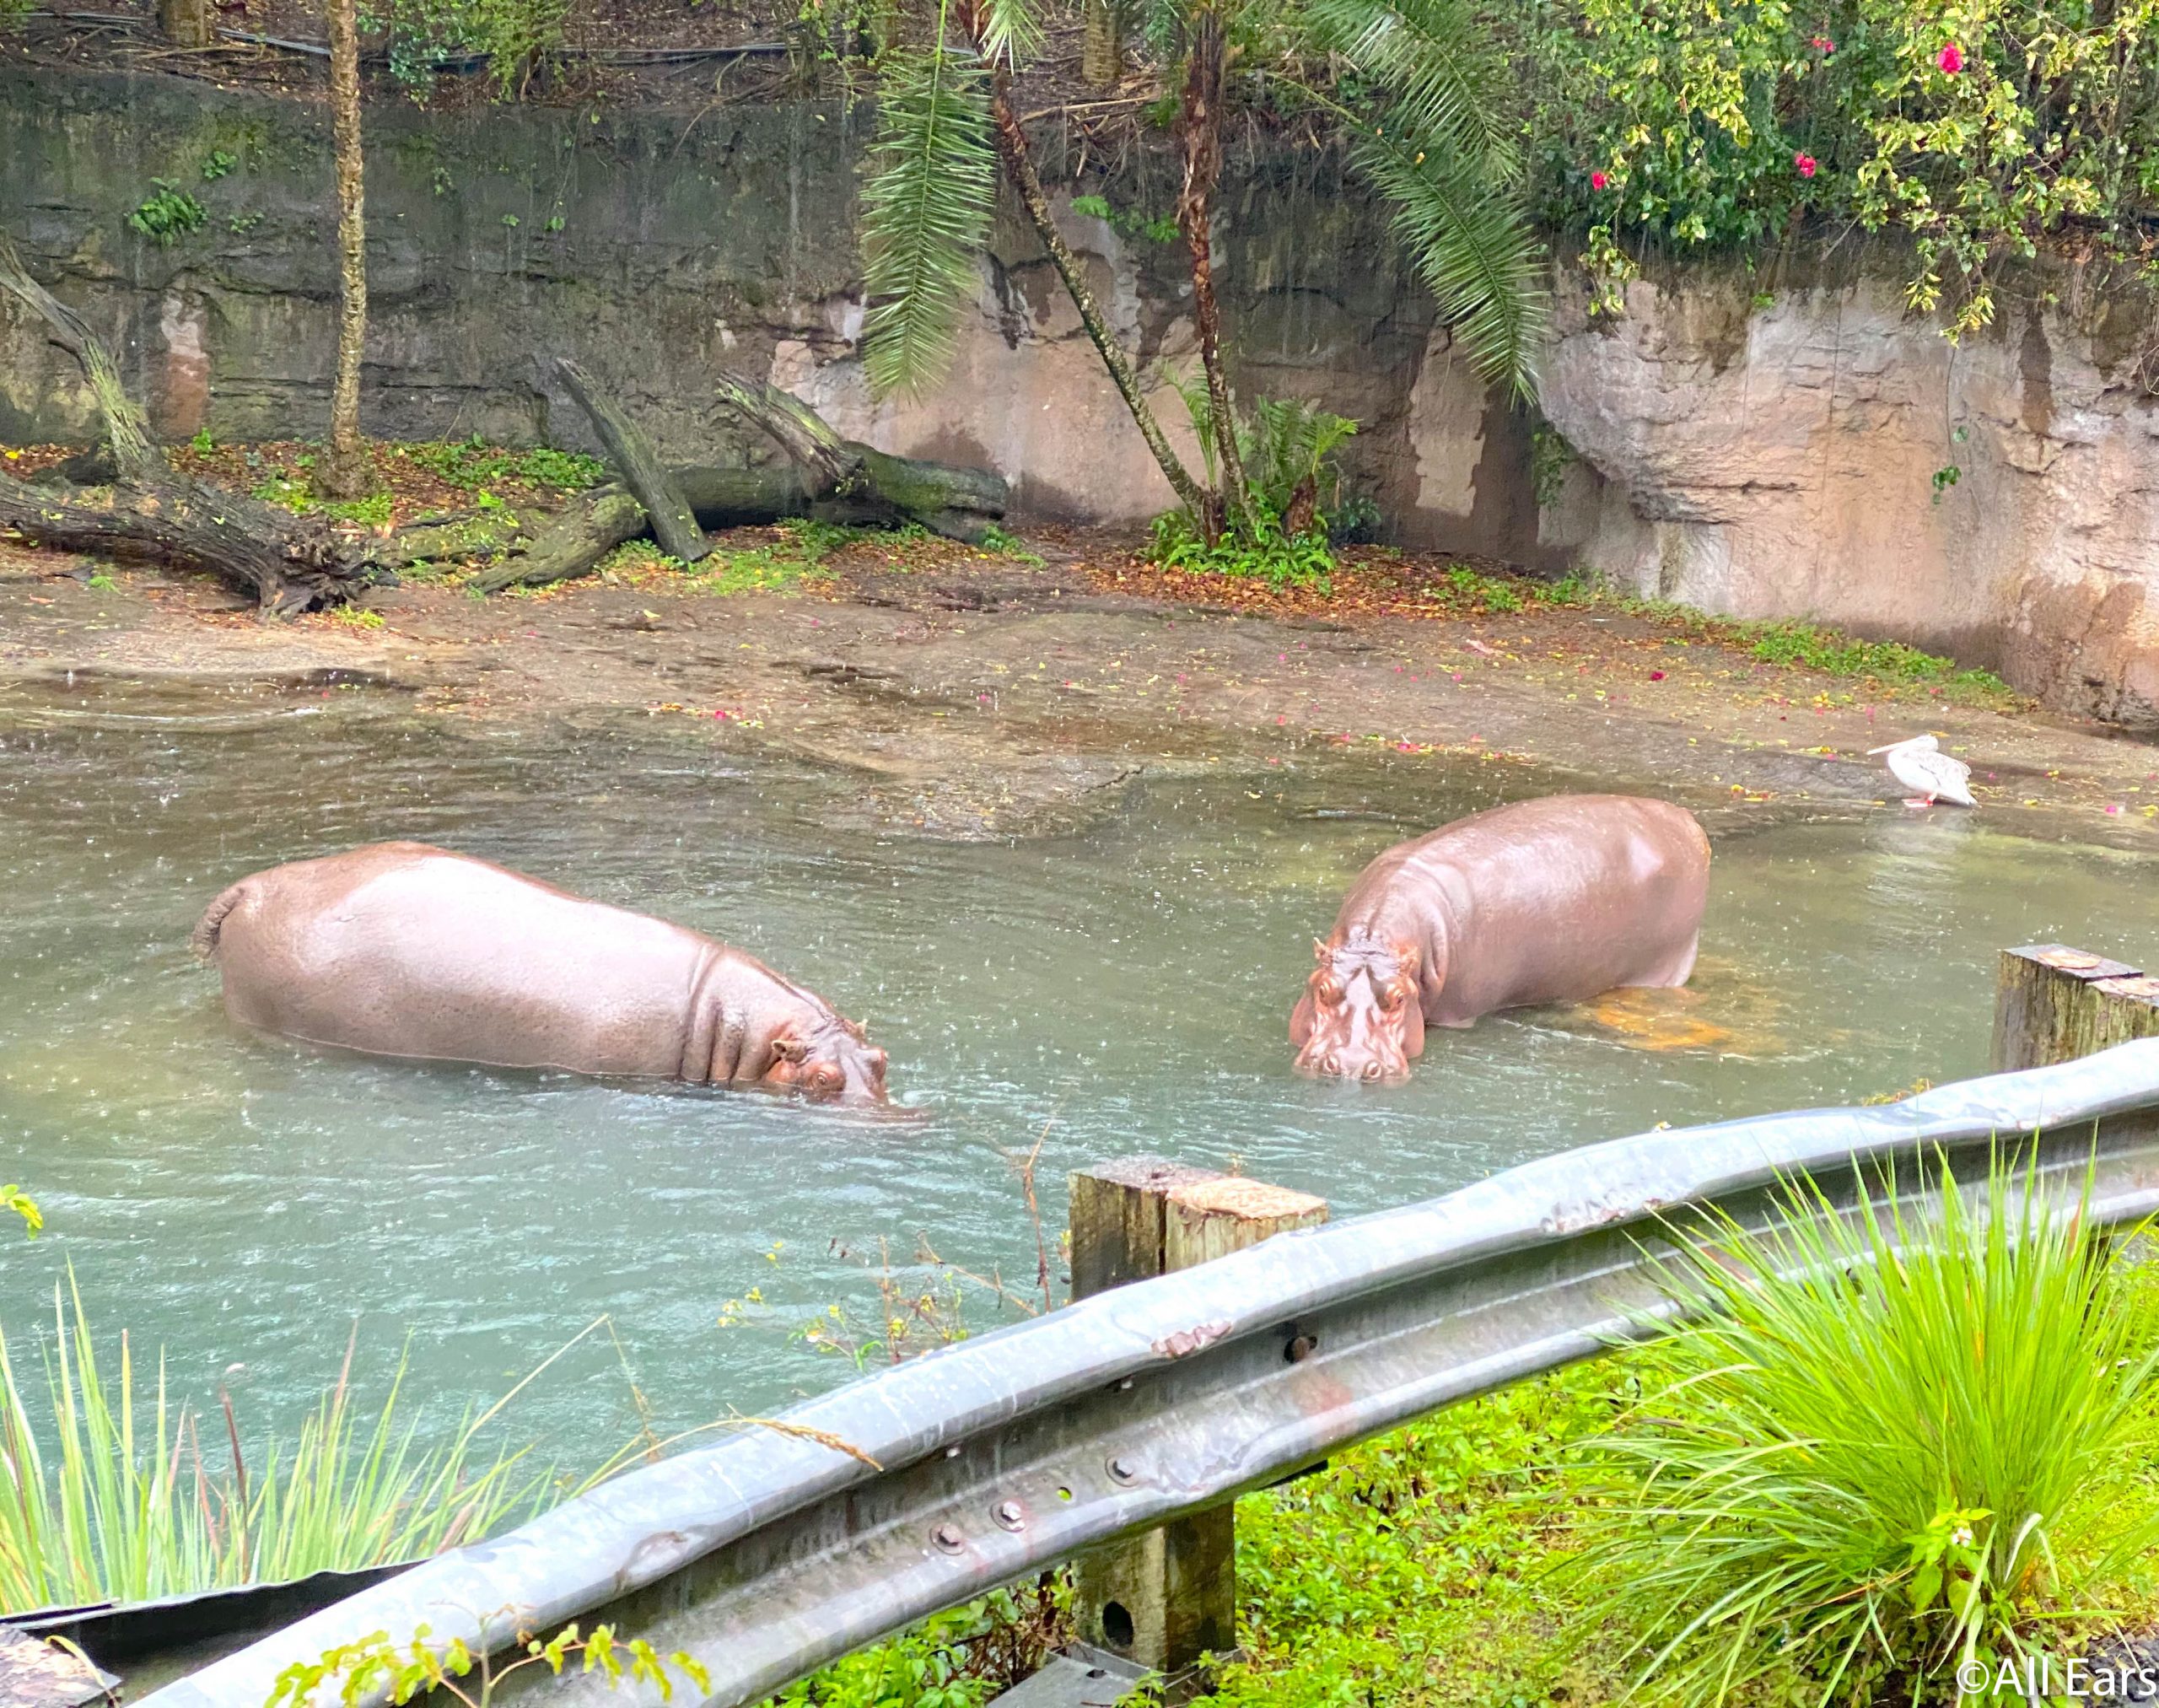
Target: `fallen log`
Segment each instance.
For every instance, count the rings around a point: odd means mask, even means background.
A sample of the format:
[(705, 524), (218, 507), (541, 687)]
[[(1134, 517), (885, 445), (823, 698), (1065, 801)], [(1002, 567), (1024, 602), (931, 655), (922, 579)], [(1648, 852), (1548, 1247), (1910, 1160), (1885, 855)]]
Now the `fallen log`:
[(644, 509), (654, 536), (666, 552), (685, 563), (697, 562), (713, 549), (689, 504), (672, 482), (648, 437), (618, 405), (600, 391), (590, 374), (576, 362), (563, 357), (555, 364), (568, 389), (590, 420), (630, 491)]
[(46, 322), (48, 337), (81, 364), (103, 418), (105, 441), (96, 451), (61, 466), (67, 473), (91, 477), (91, 484), (74, 485), (64, 477), (32, 483), (0, 476), (0, 524), (35, 544), (66, 549), (152, 558), (178, 568), (210, 572), (251, 595), (267, 616), (347, 601), (380, 574), (365, 550), (339, 541), (321, 520), (302, 518), (176, 471), (151, 438), (145, 413), (127, 391), (110, 353), (82, 319), (31, 277), (10, 240), (0, 234), (0, 284)]
[[(771, 436), (788, 459), (783, 465), (757, 468), (687, 466), (664, 469), (665, 485), (684, 502), (699, 531), (767, 523), (801, 517), (850, 528), (918, 525), (966, 543), (976, 543), (1005, 512), (1010, 489), (1002, 477), (990, 471), (897, 456), (842, 437), (810, 408), (783, 391), (724, 375), (718, 386), (721, 404)], [(582, 493), (525, 547), (476, 574), (467, 585), (482, 593), (546, 585), (588, 574), (616, 547), (654, 531), (650, 513), (627, 483), (611, 482)]]
[(914, 522), (946, 537), (973, 544), (1006, 513), (1009, 484), (992, 471), (898, 456), (842, 437), (807, 405), (778, 388), (722, 374), (716, 388), (722, 405), (766, 433), (787, 454), (811, 501), (846, 501), (887, 522)]

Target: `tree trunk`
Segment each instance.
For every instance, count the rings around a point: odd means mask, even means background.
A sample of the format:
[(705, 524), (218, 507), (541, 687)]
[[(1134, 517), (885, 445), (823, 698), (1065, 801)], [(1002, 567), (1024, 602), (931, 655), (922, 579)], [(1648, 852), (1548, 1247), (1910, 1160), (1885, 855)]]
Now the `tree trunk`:
[(648, 513), (654, 536), (668, 553), (686, 563), (697, 562), (712, 549), (690, 505), (673, 485), (650, 440), (623, 410), (600, 390), (590, 374), (574, 360), (559, 358), (556, 368), (574, 398), (591, 420), (623, 481)]
[(1081, 69), (1083, 79), (1090, 87), (1100, 90), (1114, 87), (1121, 78), (1123, 65), (1122, 20), (1119, 0), (1085, 0)]
[(174, 45), (191, 49), (212, 46), (214, 39), (210, 0), (158, 0), (157, 14), (159, 29)]
[(0, 284), (46, 321), (51, 338), (80, 362), (103, 415), (106, 434), (105, 456), (72, 461), (77, 471), (101, 477), (99, 484), (78, 487), (52, 482), (32, 484), (0, 476), (0, 524), (37, 545), (151, 557), (183, 568), (209, 571), (253, 595), (267, 614), (345, 601), (373, 577), (374, 567), (363, 551), (344, 546), (320, 520), (303, 518), (176, 473), (149, 436), (143, 411), (123, 389), (113, 357), (83, 321), (30, 277), (10, 241), (0, 234)]
[(326, 496), (355, 498), (372, 490), (376, 482), (359, 425), (359, 385), (368, 312), (365, 256), (363, 171), (356, 0), (328, 0), (327, 13), (337, 188), (339, 208), (340, 310), (328, 447), (317, 473), (316, 486)]
[(1026, 133), (1011, 105), (1009, 73), (1001, 64), (992, 72), (992, 125), (1002, 164), (1063, 281), (1083, 323), (1148, 445), (1180, 502), (1198, 517), (1210, 509), (1210, 496), (1192, 478), (1170, 445), (1141, 390), (1129, 360), (1107, 326), (1079, 261), (1055, 226), (1042, 184), (1032, 164)]
[[(1220, 119), (1225, 77), (1225, 46), (1219, 19), (1212, 9), (1204, 9), (1195, 19), (1177, 128), (1183, 156), (1183, 180), (1176, 213), (1188, 247), (1194, 295), (1194, 315), (1222, 477), (1222, 500), (1229, 514), (1251, 534), (1252, 528), (1248, 487), (1236, 441), (1236, 420), (1220, 353), (1219, 312), (1214, 288), (1211, 261), (1211, 203), (1221, 164)], [(1221, 517), (1209, 517), (1209, 539), (1219, 538)]]

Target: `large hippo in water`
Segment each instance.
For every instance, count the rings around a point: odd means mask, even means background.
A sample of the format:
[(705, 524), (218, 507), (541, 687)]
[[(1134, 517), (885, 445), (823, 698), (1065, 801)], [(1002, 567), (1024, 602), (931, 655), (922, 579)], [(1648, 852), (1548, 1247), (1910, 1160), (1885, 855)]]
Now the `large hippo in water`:
[(886, 1055), (826, 1003), (739, 951), (688, 929), (578, 897), (501, 866), (423, 844), (394, 841), (277, 867), (241, 879), (212, 902), (194, 934), (197, 950), (220, 967), (228, 1013), (240, 1023), (317, 1043), (387, 1055), (794, 1091), (819, 1100), (885, 1103)]
[(1481, 811), (1385, 851), (1365, 869), (1347, 897), (1289, 1023), (1300, 1072), (1376, 1081), (1403, 1079), (1423, 1048), (1425, 1026), (1467, 1026), (1481, 1015), (1506, 1007), (1591, 998), (1618, 986), (1682, 986), (1693, 971), (1706, 892), (1710, 846), (1692, 815), (1665, 801), (1614, 795), (1553, 795)]

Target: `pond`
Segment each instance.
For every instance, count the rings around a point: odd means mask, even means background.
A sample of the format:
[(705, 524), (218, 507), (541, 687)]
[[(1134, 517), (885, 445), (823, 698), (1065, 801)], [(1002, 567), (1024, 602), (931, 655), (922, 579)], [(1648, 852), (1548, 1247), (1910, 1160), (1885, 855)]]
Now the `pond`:
[[(861, 830), (849, 777), (746, 756), (686, 720), (629, 717), (533, 725), (428, 719), (390, 692), (292, 683), (214, 691), (80, 680), (0, 698), (0, 1179), (19, 1180), (44, 1204), (51, 1231), (34, 1245), (0, 1236), (0, 1320), (21, 1355), (71, 1267), (92, 1317), (200, 1403), (227, 1384), (249, 1423), (290, 1430), (358, 1329), (363, 1375), (384, 1379), (405, 1346), (431, 1431), (447, 1431), (599, 1316), (611, 1318), (516, 1400), (510, 1427), (566, 1463), (589, 1463), (628, 1438), (639, 1390), (664, 1430), (774, 1408), (853, 1371), (791, 1334), (838, 1301), (874, 1323), (880, 1242), (904, 1269), (925, 1237), (946, 1259), (1031, 1284), (1036, 1247), (1011, 1158), (1040, 1141), (1041, 1210), (1054, 1238), (1069, 1167), (1138, 1151), (1229, 1168), (1324, 1194), (1343, 1215), (1433, 1195), (1527, 1157), (1654, 1125), (1841, 1101), (1984, 1070), (1995, 951), (2057, 938), (2132, 960), (2159, 958), (2159, 921), (2121, 898), (2151, 892), (2159, 859), (2006, 835), (1985, 816), (1858, 810), (1812, 820), (1768, 806), (1721, 811), (1701, 973), (1687, 994), (1502, 1017), (1433, 1040), (1412, 1084), (1379, 1092), (1294, 1076), (1285, 1020), (1343, 886), (1386, 843), (1472, 809), (1567, 784), (1513, 764), (1289, 752), (1279, 768), (1206, 770), (1135, 786), (1080, 834), (975, 844)], [(235, 1032), (186, 940), (206, 902), (250, 870), (390, 836), (437, 841), (730, 940), (821, 992), (891, 1051), (896, 1096), (926, 1113), (918, 1123), (862, 1123), (765, 1099), (323, 1055)]]

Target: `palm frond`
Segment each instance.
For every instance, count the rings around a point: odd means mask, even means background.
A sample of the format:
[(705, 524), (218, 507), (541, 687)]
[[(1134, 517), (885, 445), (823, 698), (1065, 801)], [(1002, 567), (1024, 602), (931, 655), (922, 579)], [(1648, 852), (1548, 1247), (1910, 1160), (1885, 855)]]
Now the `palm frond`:
[(1322, 45), (1340, 55), (1387, 93), (1389, 111), (1384, 124), (1478, 160), (1495, 179), (1510, 179), (1520, 163), (1500, 94), (1509, 85), (1508, 73), (1471, 0), (1308, 0), (1307, 18)]
[(955, 45), (941, 28), (934, 46), (895, 51), (887, 60), (880, 90), (880, 123), (864, 191), (865, 289), (871, 305), (865, 323), (865, 364), (875, 392), (918, 392), (941, 376), (951, 357), (957, 316), (979, 287), (979, 256), (991, 228), (998, 166), (990, 133), (987, 70), (971, 49)]
[(1002, 60), (1016, 71), (1022, 61), (1038, 55), (1043, 41), (1043, 29), (1030, 0), (983, 0), (979, 8), (978, 44), (983, 58), (992, 62)]
[(1383, 128), (1361, 127), (1351, 159), (1391, 206), (1391, 224), (1465, 353), (1481, 376), (1526, 400), (1534, 396), (1532, 366), (1547, 320), (1549, 302), (1541, 278), (1542, 252), (1516, 194), (1489, 174), (1476, 158), (1460, 155), (1437, 137), (1421, 135), (1391, 121)]

